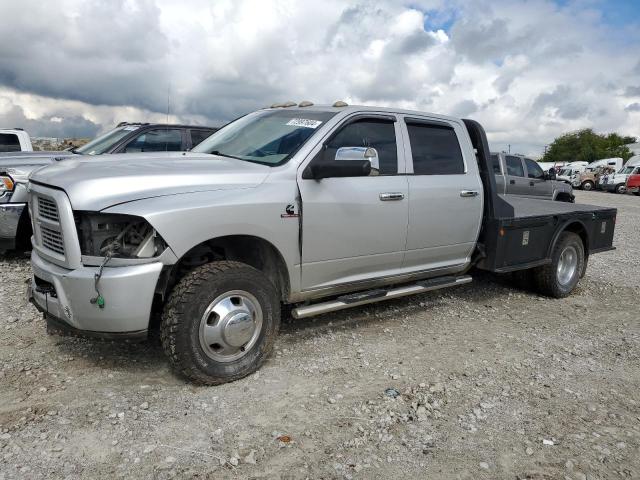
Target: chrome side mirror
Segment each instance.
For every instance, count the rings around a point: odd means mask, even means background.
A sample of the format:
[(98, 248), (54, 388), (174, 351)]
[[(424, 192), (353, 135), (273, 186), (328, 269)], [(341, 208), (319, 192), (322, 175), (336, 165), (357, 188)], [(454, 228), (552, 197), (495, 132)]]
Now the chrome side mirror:
[(335, 161), (342, 161), (365, 160), (369, 162), (371, 166), (371, 174), (376, 176), (379, 172), (379, 159), (377, 149), (370, 147), (341, 147), (336, 152)]

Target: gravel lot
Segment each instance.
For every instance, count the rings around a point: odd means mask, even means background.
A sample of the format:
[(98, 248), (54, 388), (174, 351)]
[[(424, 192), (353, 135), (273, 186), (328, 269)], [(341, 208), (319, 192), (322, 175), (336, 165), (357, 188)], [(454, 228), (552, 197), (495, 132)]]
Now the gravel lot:
[(259, 372), (238, 382), (217, 387), (195, 387), (172, 375), (157, 344), (122, 344), (49, 336), (37, 311), (23, 301), (24, 283), (30, 274), (28, 261), (17, 256), (0, 257), (0, 478), (173, 478), (358, 478), (563, 479), (640, 478), (640, 328), (638, 318), (640, 275), (639, 235), (640, 197), (577, 191), (578, 202), (619, 207), (615, 251), (592, 257), (587, 274), (575, 294), (565, 300), (551, 300), (511, 288), (506, 280), (483, 275), (468, 286), (284, 324), (273, 356)]

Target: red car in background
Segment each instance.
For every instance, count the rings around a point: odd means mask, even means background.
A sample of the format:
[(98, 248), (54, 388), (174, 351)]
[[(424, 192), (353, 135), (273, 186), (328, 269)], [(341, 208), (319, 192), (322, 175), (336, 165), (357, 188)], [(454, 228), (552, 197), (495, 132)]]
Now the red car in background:
[(640, 174), (632, 174), (627, 180), (626, 185), (626, 189), (628, 193), (632, 193), (636, 195), (640, 195)]

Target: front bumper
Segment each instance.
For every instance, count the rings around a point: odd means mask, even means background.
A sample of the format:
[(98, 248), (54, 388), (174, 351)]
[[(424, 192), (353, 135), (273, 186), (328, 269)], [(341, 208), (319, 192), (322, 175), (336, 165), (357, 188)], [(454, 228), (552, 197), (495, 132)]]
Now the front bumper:
[(608, 184), (608, 183), (602, 185), (602, 190), (609, 192), (613, 192), (615, 190), (616, 184)]
[(640, 186), (633, 186), (631, 187), (627, 187), (627, 193), (631, 193), (635, 194), (639, 192), (640, 192)]
[(10, 203), (5, 204), (0, 204), (0, 250), (11, 250), (15, 248), (19, 221), (26, 206), (26, 203)]
[(79, 334), (85, 333), (92, 336), (114, 337), (129, 333), (133, 336), (143, 335), (148, 329), (151, 310), (155, 289), (163, 264), (158, 262), (131, 266), (105, 267), (98, 286), (101, 294), (105, 300), (104, 309), (90, 302), (95, 296), (94, 279), (99, 267), (82, 267), (72, 270), (66, 269), (44, 260), (34, 250), (31, 255), (32, 277), (30, 286), (27, 293), (28, 298), (49, 319)]

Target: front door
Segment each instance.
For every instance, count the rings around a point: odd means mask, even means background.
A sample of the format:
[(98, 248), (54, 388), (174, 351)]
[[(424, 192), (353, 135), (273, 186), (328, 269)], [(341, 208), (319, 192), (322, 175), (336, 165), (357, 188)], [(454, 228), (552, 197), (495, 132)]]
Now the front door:
[(527, 171), (527, 177), (529, 182), (530, 192), (528, 196), (551, 199), (552, 195), (552, 186), (551, 181), (545, 179), (545, 175), (543, 170), (538, 163), (533, 160), (524, 157), (525, 166)]
[(376, 116), (358, 116), (346, 120), (339, 130), (325, 141), (311, 162), (333, 161), (339, 147), (372, 147), (378, 152), (379, 168), (373, 169), (370, 175), (344, 178), (302, 179), (302, 172), (306, 165), (302, 165), (297, 174), (302, 203), (302, 257), (301, 274), (303, 290), (328, 288), (336, 285), (353, 283), (396, 274), (401, 268), (407, 233), (408, 195), (407, 180), (404, 174), (404, 158), (397, 140), (398, 125), (396, 116), (386, 115)]

